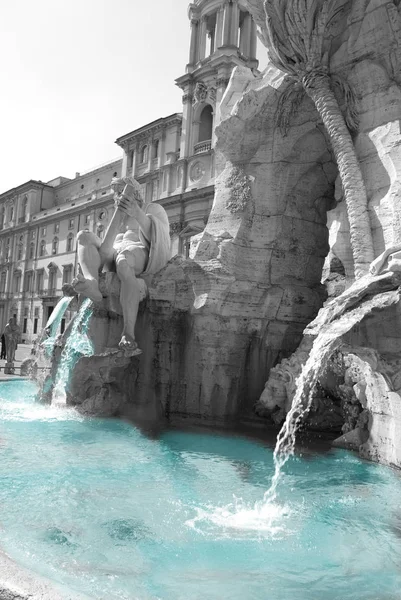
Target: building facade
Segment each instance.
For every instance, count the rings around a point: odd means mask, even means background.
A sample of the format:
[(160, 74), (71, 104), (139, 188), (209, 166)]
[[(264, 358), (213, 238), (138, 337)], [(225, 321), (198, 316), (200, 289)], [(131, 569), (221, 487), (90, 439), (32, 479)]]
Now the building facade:
[[(214, 131), (220, 120), (219, 106), (233, 69), (238, 65), (256, 69), (256, 26), (240, 0), (198, 0), (189, 6), (191, 33), (189, 60), (185, 74), (175, 81), (183, 91), (182, 112), (158, 119), (118, 138), (115, 143), (123, 150), (122, 159), (108, 163), (72, 179), (59, 177), (45, 183), (33, 180), (0, 194), (0, 332), (11, 316), (16, 316), (21, 328), (23, 342), (30, 342), (38, 336), (62, 294), (62, 284), (71, 282), (77, 270), (76, 238), (78, 231), (86, 229), (103, 237), (113, 210), (113, 202), (110, 184), (112, 178), (133, 174), (141, 185), (147, 203), (158, 201), (166, 210), (170, 220), (173, 255), (178, 253), (188, 256), (191, 237), (204, 229), (213, 202), (215, 169), (214, 152)], [(61, 326), (62, 332), (71, 316), (68, 312)]]

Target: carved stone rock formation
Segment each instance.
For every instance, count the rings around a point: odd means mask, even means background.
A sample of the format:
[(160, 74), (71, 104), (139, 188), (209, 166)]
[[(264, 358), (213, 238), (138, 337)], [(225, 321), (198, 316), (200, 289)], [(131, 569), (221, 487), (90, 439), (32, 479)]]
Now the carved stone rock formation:
[[(279, 102), (287, 85), (284, 74), (270, 65), (262, 76), (255, 77), (249, 69), (237, 67), (219, 108), (222, 120), (216, 131), (217, 143), (215, 149), (217, 172), (215, 200), (205, 231), (192, 240), (191, 259), (173, 258), (149, 283), (149, 295), (141, 308), (137, 323), (137, 340), (144, 353), (138, 358), (108, 355), (123, 362), (105, 368), (104, 348), (116, 348), (121, 330), (118, 303), (119, 290), (111, 274), (105, 288), (114, 290), (106, 304), (95, 312), (90, 332), (95, 342), (95, 357), (78, 368), (85, 383), (85, 395), (76, 379), (70, 399), (89, 410), (106, 414), (125, 414), (134, 417), (161, 415), (171, 419), (202, 419), (210, 423), (251, 416), (272, 368), (277, 381), (281, 368), (287, 373), (280, 392), (287, 399), (297, 376), (288, 374), (288, 367), (300, 369), (308, 343), (301, 345), (298, 355), (289, 358), (300, 342), (305, 327), (314, 319), (325, 298), (325, 288), (320, 284), (323, 265), (329, 250), (326, 211), (342, 204), (334, 191), (338, 171), (323, 124), (311, 99), (305, 95), (284, 136), (275, 125)], [(384, 0), (354, 0), (350, 14), (343, 14), (331, 51), (331, 71), (349, 82), (356, 94), (361, 128), (353, 139), (366, 185), (376, 257), (386, 246), (401, 241), (399, 125), (401, 121), (400, 61), (400, 14), (395, 3)], [(327, 406), (342, 417), (347, 412), (349, 426), (354, 424), (353, 402), (332, 399), (330, 389), (322, 385), (315, 398), (315, 428), (327, 418)], [(347, 227), (343, 221), (331, 256), (342, 261), (348, 286), (353, 275), (350, 249), (347, 245)], [(345, 291), (339, 302), (325, 313), (328, 320), (334, 319), (356, 303)], [(373, 320), (372, 339), (357, 339), (357, 347), (373, 347), (383, 357), (383, 348), (376, 343), (382, 328)], [(326, 322), (320, 316), (306, 332), (312, 336)], [(354, 329), (343, 342), (354, 348)], [(275, 404), (276, 422), (282, 418), (280, 402)], [(104, 388), (117, 389), (116, 399)], [(400, 337), (393, 325), (394, 345)], [(387, 315), (397, 309), (388, 307), (382, 311)], [(364, 331), (366, 318), (357, 331)], [(276, 367), (283, 358), (288, 361)]]

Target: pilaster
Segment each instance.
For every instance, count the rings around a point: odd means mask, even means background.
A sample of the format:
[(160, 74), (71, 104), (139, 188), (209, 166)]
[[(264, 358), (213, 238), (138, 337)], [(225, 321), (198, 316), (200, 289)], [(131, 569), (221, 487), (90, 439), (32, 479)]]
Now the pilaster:
[(205, 57), (206, 47), (207, 23), (207, 18), (208, 17), (204, 16), (201, 18), (200, 25), (199, 33), (198, 52), (198, 61), (202, 61)]
[(198, 34), (198, 20), (192, 17), (191, 22), (191, 29), (190, 46), (189, 61), (189, 65), (194, 65), (197, 61)]
[(238, 47), (239, 24), (240, 14), (240, 10), (237, 2), (233, 2), (232, 7), (232, 12), (230, 32), (230, 45)]
[(224, 4), (223, 31), (223, 46), (227, 46), (231, 44), (230, 37), (231, 33), (232, 11), (232, 3), (228, 1)]

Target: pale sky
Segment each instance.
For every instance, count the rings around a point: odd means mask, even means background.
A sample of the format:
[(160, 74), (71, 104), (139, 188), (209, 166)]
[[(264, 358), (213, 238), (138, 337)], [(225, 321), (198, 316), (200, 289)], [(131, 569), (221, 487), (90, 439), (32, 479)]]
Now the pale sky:
[[(2, 87), (0, 98), (0, 193), (31, 179), (47, 181), (59, 175), (73, 177), (76, 171), (84, 171), (122, 155), (121, 149), (114, 143), (116, 138), (156, 119), (182, 110), (182, 93), (173, 81), (184, 73), (189, 51), (189, 23), (187, 15), (189, 0), (20, 0), (16, 2), (2, 2), (0, 25), (0, 72)], [(260, 57), (265, 62), (263, 48)]]

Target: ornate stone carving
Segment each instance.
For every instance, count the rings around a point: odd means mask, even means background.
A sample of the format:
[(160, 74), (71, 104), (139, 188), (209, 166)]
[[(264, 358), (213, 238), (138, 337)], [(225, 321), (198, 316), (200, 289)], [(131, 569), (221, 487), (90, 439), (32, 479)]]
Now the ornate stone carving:
[(177, 235), (181, 232), (184, 226), (185, 225), (181, 222), (172, 222), (174, 223), (170, 223), (170, 236)]
[(184, 104), (189, 103), (193, 101), (193, 95), (189, 93), (182, 95), (182, 103)]
[(191, 165), (190, 172), (190, 177), (191, 181), (198, 181), (202, 178), (205, 173), (205, 169), (204, 165), (202, 161), (197, 161)]
[(201, 82), (197, 82), (195, 88), (193, 98), (193, 104), (197, 104), (206, 101), (208, 96), (208, 88), (205, 83)]
[(227, 87), (228, 84), (230, 79), (226, 77), (223, 77), (216, 80), (216, 84), (217, 88), (222, 87)]

